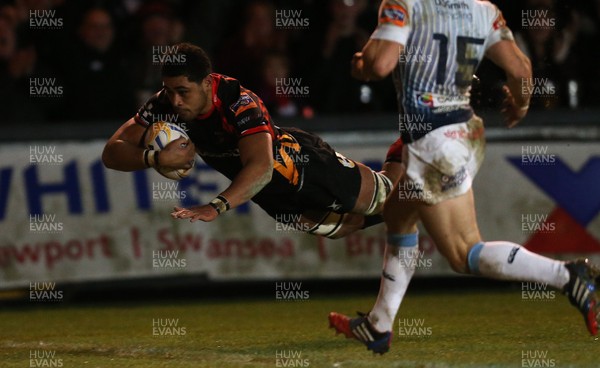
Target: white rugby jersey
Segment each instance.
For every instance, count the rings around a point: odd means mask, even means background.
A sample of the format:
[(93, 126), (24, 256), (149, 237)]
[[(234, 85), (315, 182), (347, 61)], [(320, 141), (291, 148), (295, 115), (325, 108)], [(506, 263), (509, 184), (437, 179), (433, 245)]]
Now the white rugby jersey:
[[(404, 45), (404, 50), (399, 56), (399, 63), (393, 74), (401, 114), (422, 115), (425, 122), (432, 123), (434, 127), (466, 121), (474, 114), (469, 104), (470, 90), (473, 75), (488, 48), (500, 40), (513, 38), (499, 9), (489, 1), (467, 0), (383, 0), (379, 10), (378, 26), (370, 38), (393, 41)], [(412, 142), (428, 132), (408, 131)]]

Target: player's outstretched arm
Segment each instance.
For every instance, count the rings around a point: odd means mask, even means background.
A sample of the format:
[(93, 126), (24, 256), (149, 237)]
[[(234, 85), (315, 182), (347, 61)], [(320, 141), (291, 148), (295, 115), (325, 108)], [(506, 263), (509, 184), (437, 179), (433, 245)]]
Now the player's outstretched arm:
[[(107, 142), (102, 154), (102, 160), (105, 166), (108, 168), (120, 171), (133, 171), (147, 168), (143, 156), (145, 148), (141, 143), (144, 135), (145, 128), (135, 122), (134, 118), (131, 118), (120, 127)], [(189, 169), (195, 154), (195, 148), (192, 142), (186, 142), (183, 137), (168, 144), (159, 154), (161, 166), (174, 169)], [(185, 146), (180, 143), (187, 143)]]
[(222, 194), (226, 198), (229, 200), (231, 207), (235, 207), (248, 201), (258, 193), (271, 181), (274, 165), (272, 140), (271, 135), (265, 132), (255, 134), (242, 138), (238, 144), (243, 168), (234, 179), (231, 184)]
[(529, 105), (532, 79), (532, 72), (531, 63), (528, 57), (522, 53), (513, 40), (502, 40), (491, 46), (486, 52), (486, 56), (505, 71), (507, 78), (507, 83), (503, 90), (506, 96), (502, 112), (505, 116), (506, 125), (510, 128), (516, 125), (527, 113)]
[(271, 181), (274, 162), (272, 149), (272, 140), (270, 134), (266, 133), (258, 133), (242, 138), (238, 143), (243, 168), (233, 180), (229, 187), (223, 192), (210, 204), (203, 205), (187, 208), (175, 207), (171, 215), (175, 219), (189, 219), (193, 222), (198, 220), (208, 222), (212, 221), (222, 212), (226, 210), (240, 205), (248, 201), (264, 188)]
[(398, 63), (400, 53), (403, 49), (403, 45), (399, 43), (387, 40), (379, 39), (370, 39), (364, 47), (362, 51), (355, 54), (352, 60), (352, 76), (360, 80), (368, 81), (373, 80), (379, 80), (388, 76), (394, 69)]

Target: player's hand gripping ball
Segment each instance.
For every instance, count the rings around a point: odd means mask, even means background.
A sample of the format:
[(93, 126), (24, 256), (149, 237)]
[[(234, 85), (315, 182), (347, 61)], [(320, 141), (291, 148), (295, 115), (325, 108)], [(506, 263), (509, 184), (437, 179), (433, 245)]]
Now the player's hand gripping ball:
[[(175, 124), (164, 122), (157, 122), (148, 127), (145, 140), (146, 148), (153, 150), (160, 151), (169, 143), (181, 137), (183, 137), (189, 141), (189, 137), (184, 129)], [(159, 166), (154, 169), (164, 177), (174, 180), (180, 180), (188, 176), (194, 166), (194, 161), (191, 162), (192, 167), (188, 169), (173, 169)], [(186, 147), (188, 143), (181, 143), (182, 147)]]

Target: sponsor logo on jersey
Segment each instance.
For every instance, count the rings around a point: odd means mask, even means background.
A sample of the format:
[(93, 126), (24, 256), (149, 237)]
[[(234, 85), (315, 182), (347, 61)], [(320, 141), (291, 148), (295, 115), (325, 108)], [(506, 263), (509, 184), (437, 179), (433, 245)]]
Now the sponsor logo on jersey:
[(251, 97), (247, 94), (246, 95), (245, 93), (240, 95), (239, 99), (233, 104), (230, 107), (233, 112), (237, 111), (240, 107), (249, 105), (254, 102), (253, 101)]
[(501, 12), (500, 12), (498, 16), (493, 23), (493, 29), (496, 30), (507, 27), (506, 26), (506, 22)]
[(437, 94), (426, 92), (417, 92), (417, 105), (432, 108), (436, 108), (452, 106), (461, 106), (469, 104), (469, 97), (462, 95), (449, 95)]
[(434, 107), (433, 96), (429, 93), (417, 93), (417, 102), (419, 106), (430, 107), (428, 108)]
[(385, 4), (382, 9), (380, 19), (380, 24), (392, 24), (400, 27), (405, 25), (405, 21), (408, 16), (407, 12), (405, 8), (399, 5)]
[(467, 3), (463, 2), (455, 2), (447, 0), (435, 0), (435, 6), (437, 7), (441, 7), (446, 8), (450, 10), (467, 10), (469, 9), (469, 5)]

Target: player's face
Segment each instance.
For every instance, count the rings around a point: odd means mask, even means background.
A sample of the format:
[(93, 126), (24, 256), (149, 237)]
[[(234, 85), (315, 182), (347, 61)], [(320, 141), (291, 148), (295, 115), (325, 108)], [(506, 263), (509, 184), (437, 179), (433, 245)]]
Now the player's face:
[(163, 77), (163, 86), (176, 114), (178, 114), (180, 119), (186, 121), (190, 121), (199, 115), (206, 113), (212, 108), (212, 81), (209, 76), (198, 83), (192, 82), (185, 76), (178, 76), (176, 77)]

